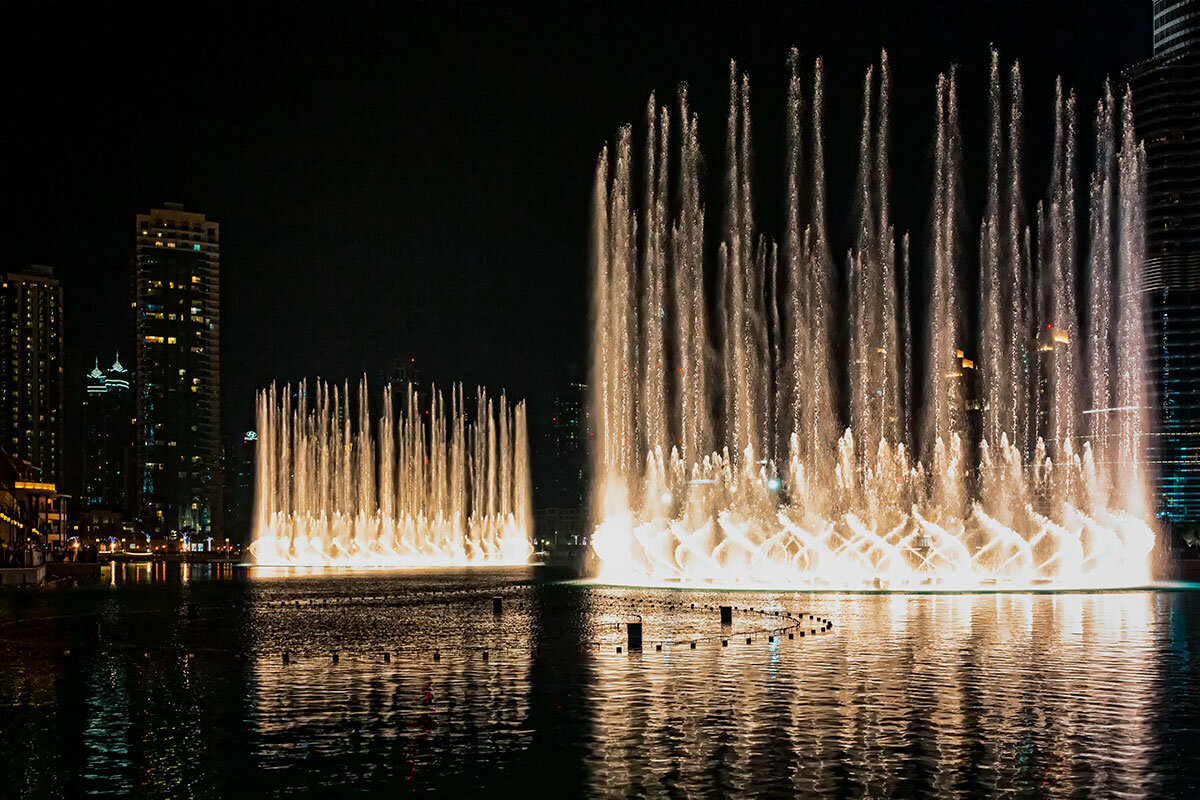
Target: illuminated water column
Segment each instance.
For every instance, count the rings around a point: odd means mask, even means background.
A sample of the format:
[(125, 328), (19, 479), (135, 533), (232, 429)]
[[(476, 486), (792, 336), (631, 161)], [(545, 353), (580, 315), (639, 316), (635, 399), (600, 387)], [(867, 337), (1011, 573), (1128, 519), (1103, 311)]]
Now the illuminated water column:
[(348, 388), (315, 383), (315, 400), (310, 404), (308, 383), (265, 390), (258, 395), (259, 457), (256, 472), (256, 531), (252, 551), (258, 565), (399, 567), (525, 563), (529, 555), (531, 502), (525, 403), (511, 405), (503, 394), (498, 401), (477, 389), (473, 412), (468, 411), (462, 386), (452, 387), (449, 406), (435, 387), (426, 405), (410, 384), (398, 402), (389, 386), (383, 392), (381, 417), (372, 421), (366, 380), (359, 385), (357, 423), (351, 409)]

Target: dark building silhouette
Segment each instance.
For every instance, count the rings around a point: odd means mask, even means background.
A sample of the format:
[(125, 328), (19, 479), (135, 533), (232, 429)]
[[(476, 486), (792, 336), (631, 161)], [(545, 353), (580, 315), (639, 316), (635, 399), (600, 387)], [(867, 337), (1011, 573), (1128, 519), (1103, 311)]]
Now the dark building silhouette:
[[(417, 410), (423, 412), (429, 410), (432, 398), (432, 387), (422, 383), (421, 375), (413, 357), (393, 359), (381, 376), (383, 385), (391, 388), (393, 404), (393, 413), (407, 414), (410, 395), (415, 402)], [(463, 398), (474, 404), (474, 394), (469, 398)]]
[(136, 382), (137, 521), (143, 530), (162, 536), (190, 535), (193, 539), (223, 532), (220, 418), (220, 252), (218, 224), (199, 213), (184, 211), (181, 205), (169, 203), (163, 208), (137, 215), (135, 232), (134, 299), (136, 345)]
[(584, 544), (588, 539), (587, 521), (588, 517), (589, 437), (591, 433), (586, 399), (587, 387), (580, 383), (571, 383), (555, 398), (553, 412), (545, 426), (536, 470), (537, 486), (537, 509), (534, 516), (535, 538), (539, 549)]
[(254, 483), (255, 455), (258, 436), (256, 431), (252, 430), (228, 440), (225, 457), (225, 470), (227, 510), (225, 522), (228, 536), (240, 542), (250, 542), (254, 519)]
[(1147, 248), (1144, 288), (1148, 295), (1148, 329), (1155, 423), (1146, 449), (1155, 474), (1157, 515), (1175, 522), (1200, 522), (1200, 0), (1159, 0), (1154, 3), (1154, 56), (1129, 70), (1137, 134), (1146, 147), (1148, 166), (1146, 194)]
[(122, 364), (118, 356), (110, 368), (102, 369), (97, 361), (94, 368), (85, 376), (83, 462), (81, 505), (84, 509), (102, 509), (129, 514), (132, 508), (133, 486), (134, 405), (130, 371)]
[(5, 414), (5, 449), (14, 457), (31, 465), (39, 481), (55, 484), (61, 480), (63, 424), (63, 317), (61, 288), (50, 267), (34, 266), (25, 271), (6, 275), (0, 312), (4, 333), (2, 371), (0, 378), (0, 411)]
[(547, 434), (547, 446), (550, 470), (547, 479), (546, 505), (569, 508), (584, 508), (587, 504), (587, 483), (589, 448), (588, 437), (590, 433), (586, 401), (586, 385), (572, 382), (566, 390), (555, 398), (554, 411)]

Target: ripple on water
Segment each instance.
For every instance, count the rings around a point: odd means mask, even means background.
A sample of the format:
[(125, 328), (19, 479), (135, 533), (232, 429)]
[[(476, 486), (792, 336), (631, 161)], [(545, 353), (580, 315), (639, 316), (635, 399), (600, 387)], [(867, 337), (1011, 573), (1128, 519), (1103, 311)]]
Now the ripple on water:
[[(0, 769), (30, 794), (285, 795), (311, 789), (559, 792), (568, 795), (1038, 796), (1188, 796), (1198, 769), (1195, 647), (1200, 595), (1187, 592), (938, 595), (731, 593), (541, 583), (530, 570), (257, 577), (192, 570), (188, 576), (66, 591), (0, 595)], [(785, 632), (800, 614), (832, 618), (834, 630), (788, 641)], [(627, 652), (623, 622), (638, 615), (644, 624), (642, 651)], [(733, 625), (722, 629), (716, 605), (737, 604)], [(492, 596), (503, 596), (503, 613), (492, 614)], [(200, 606), (199, 619), (186, 618), (189, 601)]]

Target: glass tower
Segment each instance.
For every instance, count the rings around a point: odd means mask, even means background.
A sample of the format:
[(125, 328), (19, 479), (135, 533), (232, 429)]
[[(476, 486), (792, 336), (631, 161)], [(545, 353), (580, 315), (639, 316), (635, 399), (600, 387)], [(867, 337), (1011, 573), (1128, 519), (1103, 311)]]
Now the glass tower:
[(223, 531), (220, 420), (220, 280), (219, 225), (199, 213), (185, 211), (181, 205), (169, 203), (136, 217), (134, 295), (136, 346), (136, 384), (137, 520), (142, 530), (161, 536), (199, 538)]
[(85, 375), (84, 416), (83, 486), (81, 502), (85, 508), (127, 512), (131, 509), (132, 491), (131, 473), (132, 465), (134, 407), (129, 372), (117, 357), (112, 366), (105, 370), (96, 362), (94, 369)]
[(1146, 195), (1147, 249), (1144, 289), (1148, 294), (1148, 327), (1155, 419), (1147, 450), (1155, 472), (1157, 514), (1173, 522), (1200, 522), (1200, 0), (1157, 0), (1154, 4), (1154, 57), (1129, 70), (1137, 131), (1146, 148), (1148, 164)]

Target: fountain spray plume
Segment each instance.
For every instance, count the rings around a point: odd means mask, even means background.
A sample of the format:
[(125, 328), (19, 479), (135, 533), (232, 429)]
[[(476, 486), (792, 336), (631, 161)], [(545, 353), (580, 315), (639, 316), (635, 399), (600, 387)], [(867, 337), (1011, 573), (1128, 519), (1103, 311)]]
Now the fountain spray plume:
[[(778, 245), (756, 222), (749, 78), (730, 65), (721, 240), (706, 250), (697, 120), (681, 87), (677, 123), (650, 98), (643, 163), (635, 165), (629, 127), (599, 156), (594, 183), (592, 345), (596, 551), (604, 580), (840, 587), (1116, 586), (1144, 582), (1154, 534), (1146, 523), (1145, 467), (1140, 448), (1146, 425), (1141, 294), (1144, 155), (1134, 142), (1126, 98), (1117, 151), (1114, 103), (1103, 101), (1086, 247), (1075, 241), (1075, 102), (1059, 85), (1051, 187), (1030, 228), (1022, 194), (1022, 82), (1015, 63), (1005, 79), (998, 53), (990, 64), (987, 196), (977, 249), (968, 248), (957, 74), (952, 70), (937, 81), (929, 286), (914, 286), (907, 233), (897, 245), (890, 204), (890, 73), (886, 53), (865, 77), (855, 201), (857, 229), (846, 256), (848, 339), (833, 341), (835, 265), (826, 228), (822, 64), (816, 60), (807, 104), (796, 51), (788, 59), (784, 172), (784, 227)], [(963, 263), (979, 257), (980, 358), (963, 350), (972, 339), (964, 311)], [(928, 297), (923, 408), (915, 406), (912, 297)], [(836, 352), (845, 354), (848, 425), (839, 436)], [(1080, 251), (1088, 253), (1088, 290), (1077, 308), (1075, 282)], [(704, 275), (716, 269), (711, 297)]]
[(384, 387), (381, 413), (373, 436), (366, 378), (359, 384), (357, 423), (352, 413), (348, 388), (317, 381), (312, 402), (308, 382), (280, 387), (274, 384), (257, 395), (258, 442), (255, 540), (251, 547), (257, 564), (275, 566), (417, 567), (525, 563), (530, 553), (530, 494), (525, 403), (510, 405), (503, 393), (497, 402), (478, 389), (473, 416), (466, 411), (462, 386), (452, 386), (449, 407), (435, 386), (426, 409), (411, 384), (397, 398), (391, 386)]

